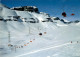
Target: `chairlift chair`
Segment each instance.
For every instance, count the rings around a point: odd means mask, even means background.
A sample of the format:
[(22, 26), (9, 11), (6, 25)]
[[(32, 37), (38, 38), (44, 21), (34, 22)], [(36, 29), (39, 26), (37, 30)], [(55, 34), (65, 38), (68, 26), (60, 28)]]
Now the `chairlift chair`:
[(71, 16), (74, 16), (76, 14), (72, 13)]
[(62, 15), (64, 17), (68, 16), (67, 15), (66, 12), (63, 12)]

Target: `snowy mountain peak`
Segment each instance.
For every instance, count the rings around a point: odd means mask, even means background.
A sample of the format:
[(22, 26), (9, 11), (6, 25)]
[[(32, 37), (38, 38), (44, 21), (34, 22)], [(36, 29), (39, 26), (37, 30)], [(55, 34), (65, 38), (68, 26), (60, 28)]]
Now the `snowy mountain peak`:
[(35, 6), (23, 6), (19, 7), (15, 7), (11, 8), (12, 10), (23, 11), (34, 12), (39, 13), (39, 11), (37, 7)]
[(1, 3), (0, 2), (0, 7), (8, 8), (10, 8), (5, 5)]

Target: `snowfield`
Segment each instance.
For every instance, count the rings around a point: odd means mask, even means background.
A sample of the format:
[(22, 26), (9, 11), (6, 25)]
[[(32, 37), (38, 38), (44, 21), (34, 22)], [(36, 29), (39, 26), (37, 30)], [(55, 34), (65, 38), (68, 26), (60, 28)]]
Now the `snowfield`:
[[(10, 19), (13, 21), (0, 21), (0, 57), (80, 57), (80, 22), (76, 23), (72, 23), (68, 24), (65, 23), (60, 20), (53, 20), (57, 17), (51, 17), (45, 13), (27, 12), (29, 11), (18, 11), (9, 9), (5, 6), (2, 4), (0, 4), (0, 19), (6, 20)], [(17, 21), (14, 21), (14, 19), (17, 20), (13, 17), (17, 17), (20, 16)], [(66, 21), (68, 22), (70, 21), (64, 20), (66, 23)], [(32, 22), (34, 23), (30, 23), (30, 21)]]

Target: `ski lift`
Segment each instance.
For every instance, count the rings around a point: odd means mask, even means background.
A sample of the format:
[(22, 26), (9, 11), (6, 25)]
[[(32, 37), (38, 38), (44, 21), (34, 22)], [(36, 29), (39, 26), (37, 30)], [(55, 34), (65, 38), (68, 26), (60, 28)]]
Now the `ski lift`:
[(27, 46), (25, 43), (24, 46)]
[(64, 17), (66, 17), (67, 16), (65, 12), (63, 12), (62, 15)]
[(76, 14), (72, 13), (71, 16), (74, 16)]
[(31, 40), (30, 42), (32, 42)]
[(8, 44), (8, 46), (11, 46), (11, 44)]
[(46, 32), (43, 33), (46, 34)]
[(23, 46), (20, 47), (23, 48)]
[(12, 44), (8, 44), (8, 46), (13, 47), (13, 45)]
[(42, 34), (43, 33), (39, 33), (40, 37)]

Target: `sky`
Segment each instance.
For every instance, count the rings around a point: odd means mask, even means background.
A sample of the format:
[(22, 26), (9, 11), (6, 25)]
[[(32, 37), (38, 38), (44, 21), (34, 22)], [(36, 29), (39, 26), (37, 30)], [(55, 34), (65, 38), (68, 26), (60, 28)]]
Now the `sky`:
[[(34, 6), (38, 7), (38, 8), (40, 12), (44, 12), (50, 14), (50, 16), (57, 17), (59, 17), (61, 19), (66, 19), (70, 21), (79, 20), (80, 20), (80, 0), (1, 0), (1, 4), (2, 3), (6, 5), (11, 8), (11, 7), (22, 6)], [(62, 14), (62, 12), (66, 12), (67, 16), (68, 17), (63, 17)], [(76, 14), (73, 16), (71, 16), (72, 13)]]

